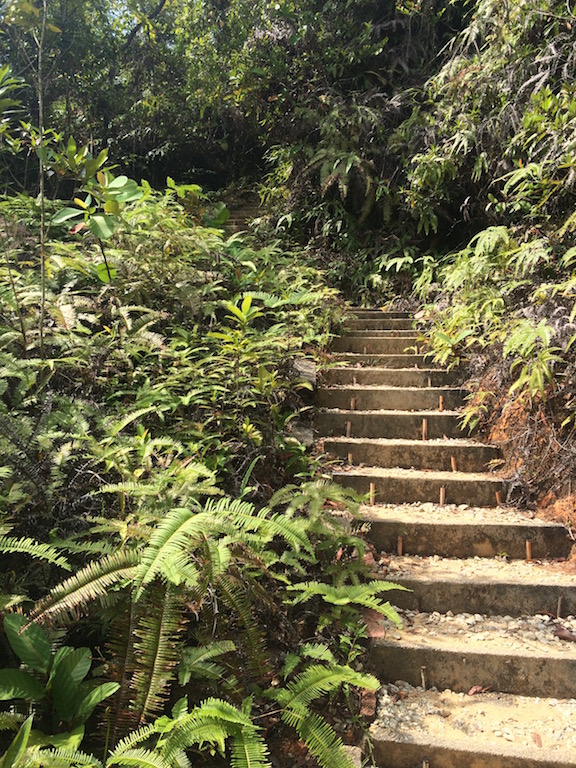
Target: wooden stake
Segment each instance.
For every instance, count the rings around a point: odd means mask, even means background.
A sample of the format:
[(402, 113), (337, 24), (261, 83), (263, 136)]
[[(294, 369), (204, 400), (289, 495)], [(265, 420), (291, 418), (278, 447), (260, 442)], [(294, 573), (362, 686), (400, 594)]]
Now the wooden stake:
[(441, 395), (439, 397), (439, 411), (442, 412), (444, 411), (444, 397), (445, 396)]
[(357, 377), (355, 376), (353, 376), (353, 385), (356, 386), (357, 384)]
[(558, 598), (557, 607), (557, 619), (561, 618), (562, 609), (563, 597), (561, 594)]
[(532, 553), (531, 542), (527, 539), (525, 543), (526, 549), (526, 561), (531, 563), (532, 559)]
[(497, 506), (501, 506), (502, 502), (501, 496), (501, 492), (500, 491), (496, 491), (495, 495), (496, 499), (496, 502)]
[(456, 472), (457, 470), (457, 464), (455, 456), (451, 456), (451, 468), (453, 472)]
[(402, 536), (398, 536), (397, 543), (397, 554), (398, 556), (402, 556), (403, 552), (403, 540)]
[(370, 505), (374, 505), (375, 503), (375, 485), (374, 483), (370, 483), (370, 490), (369, 495), (370, 501)]
[(432, 383), (431, 376), (428, 376), (428, 387), (430, 388), (432, 387)]
[(421, 684), (424, 691), (426, 690), (426, 666), (421, 666), (420, 670), (421, 680)]
[(367, 348), (365, 345), (363, 348), (363, 355), (366, 355), (367, 353)]
[(446, 495), (446, 490), (445, 486), (441, 486), (440, 489), (439, 498), (439, 502), (440, 506), (444, 506), (445, 505)]
[(428, 420), (423, 418), (422, 423), (422, 440), (425, 441), (428, 439)]
[(346, 437), (351, 437), (352, 425), (351, 421), (347, 421), (346, 424)]
[(349, 465), (352, 465), (353, 461), (353, 457), (351, 452), (349, 452), (347, 456), (347, 460)]
[(350, 410), (354, 411), (356, 408), (356, 398), (354, 397), (352, 397), (350, 401)]
[(424, 759), (422, 763), (422, 768), (430, 768), (430, 764), (429, 760), (425, 759)]

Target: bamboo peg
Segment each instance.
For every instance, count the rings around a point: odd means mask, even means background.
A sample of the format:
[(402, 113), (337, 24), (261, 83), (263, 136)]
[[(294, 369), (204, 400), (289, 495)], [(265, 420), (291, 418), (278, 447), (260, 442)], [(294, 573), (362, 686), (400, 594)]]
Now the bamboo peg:
[(424, 691), (426, 690), (426, 666), (422, 665), (420, 669), (421, 684)]
[(398, 536), (397, 543), (397, 554), (398, 556), (402, 556), (403, 552), (403, 538), (402, 536)]
[(351, 421), (347, 421), (346, 424), (346, 437), (351, 437), (352, 425)]
[(501, 497), (501, 493), (500, 491), (496, 491), (495, 493), (496, 501), (497, 506), (501, 506), (502, 501)]
[(532, 549), (531, 542), (527, 539), (525, 543), (526, 549), (526, 561), (531, 563), (532, 559)]
[(347, 461), (349, 465), (352, 465), (353, 461), (353, 456), (351, 452), (348, 452), (347, 457)]
[(456, 472), (457, 470), (457, 464), (455, 456), (451, 456), (451, 468), (453, 472)]
[(428, 420), (423, 418), (422, 423), (422, 440), (425, 441), (428, 439)]
[(556, 614), (557, 620), (561, 618), (562, 609), (563, 597), (561, 594), (558, 598), (557, 605), (557, 610)]
[(444, 411), (444, 397), (445, 396), (441, 395), (439, 397), (439, 411), (442, 412)]
[(446, 490), (445, 486), (441, 486), (440, 488), (439, 497), (439, 503), (440, 507), (445, 505), (446, 497)]
[(356, 408), (356, 398), (354, 397), (353, 396), (350, 400), (350, 410), (354, 411)]
[(370, 483), (369, 495), (370, 501), (370, 505), (374, 505), (375, 503), (375, 485), (374, 483)]

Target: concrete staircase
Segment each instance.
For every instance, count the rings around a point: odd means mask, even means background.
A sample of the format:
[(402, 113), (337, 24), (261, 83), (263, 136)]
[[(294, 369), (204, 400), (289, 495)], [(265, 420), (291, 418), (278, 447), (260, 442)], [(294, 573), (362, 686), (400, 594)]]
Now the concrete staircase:
[(557, 561), (569, 555), (571, 543), (563, 526), (542, 521), (501, 505), (506, 485), (496, 474), (487, 472), (489, 463), (498, 457), (498, 449), (471, 438), (460, 429), (458, 416), (463, 397), (456, 374), (429, 366), (409, 314), (355, 309), (342, 337), (333, 345), (341, 364), (327, 371), (318, 392), (318, 427), (326, 452), (345, 461), (332, 475), (337, 482), (367, 494), (370, 501), (361, 512), (371, 524), (370, 538), (378, 552), (381, 575), (412, 590), (391, 594), (404, 619), (401, 630), (376, 615), (369, 617), (372, 665), (384, 684), (378, 716), (371, 730), (375, 766), (385, 768), (576, 768), (576, 643), (558, 636), (558, 629), (576, 628), (576, 576), (567, 574)]

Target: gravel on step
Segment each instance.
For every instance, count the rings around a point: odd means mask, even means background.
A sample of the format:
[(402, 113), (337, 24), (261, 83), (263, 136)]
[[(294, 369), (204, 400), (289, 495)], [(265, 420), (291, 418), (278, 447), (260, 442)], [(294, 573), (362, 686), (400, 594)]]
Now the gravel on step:
[(481, 579), (485, 584), (506, 582), (507, 583), (535, 583), (572, 586), (576, 588), (576, 575), (561, 572), (565, 561), (521, 560), (507, 560), (504, 552), (501, 557), (489, 558), (475, 557), (463, 559), (451, 558), (443, 558), (437, 555), (428, 556), (408, 555), (401, 556), (385, 554), (378, 561), (380, 575), (391, 581), (413, 577), (428, 578), (435, 581), (442, 580), (456, 581)]
[[(557, 619), (546, 614), (519, 617), (462, 613), (460, 614), (434, 612), (430, 613), (406, 610), (398, 610), (404, 626), (400, 629), (386, 619), (377, 620), (386, 639), (397, 641), (409, 637), (411, 643), (423, 647), (429, 645), (453, 646), (454, 642), (464, 642), (470, 652), (477, 648), (484, 652), (516, 651), (532, 654), (551, 653), (573, 659), (576, 664), (576, 642), (565, 640), (555, 634), (559, 626), (576, 637), (576, 617), (572, 616)], [(394, 603), (393, 592), (390, 601)], [(372, 621), (377, 619), (373, 616)]]
[[(527, 519), (533, 519), (536, 524), (550, 525), (550, 523), (537, 520), (532, 512), (520, 510), (508, 507), (478, 507), (465, 504), (458, 505), (452, 504), (439, 505), (431, 502), (413, 502), (415, 503), (362, 505), (361, 512), (365, 513), (374, 518), (393, 519), (416, 521), (427, 523), (431, 521), (447, 523), (456, 523), (460, 522), (518, 524), (525, 523)], [(436, 442), (446, 442), (440, 440)], [(474, 444), (471, 440), (469, 444)]]
[(470, 739), (486, 748), (502, 749), (512, 745), (562, 761), (566, 755), (566, 764), (572, 765), (576, 748), (576, 700), (538, 697), (527, 697), (487, 692), (474, 695), (414, 687), (402, 680), (383, 687), (380, 697), (377, 718), (371, 729), (376, 738), (391, 738), (395, 740), (411, 740), (412, 734), (418, 733), (418, 739), (433, 742), (452, 742), (464, 744), (470, 749)]

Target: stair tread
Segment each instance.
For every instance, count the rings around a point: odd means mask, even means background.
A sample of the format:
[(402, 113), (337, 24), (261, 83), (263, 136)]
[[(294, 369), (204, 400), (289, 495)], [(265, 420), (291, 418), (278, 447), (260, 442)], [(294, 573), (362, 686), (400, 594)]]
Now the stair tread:
[(565, 530), (561, 524), (531, 516), (514, 508), (504, 507), (477, 507), (466, 505), (441, 505), (430, 503), (400, 505), (362, 505), (359, 510), (363, 518), (375, 522), (401, 522), (407, 525), (420, 524), (471, 526), (493, 526), (498, 527), (507, 526), (530, 527), (546, 529), (560, 529)]
[(335, 477), (352, 476), (360, 476), (386, 478), (401, 478), (428, 479), (433, 478), (446, 482), (478, 481), (485, 482), (502, 483), (502, 478), (494, 473), (467, 472), (436, 470), (425, 470), (394, 467), (362, 466), (358, 466), (339, 470), (332, 473)]
[(350, 384), (334, 384), (327, 386), (320, 386), (318, 391), (331, 392), (329, 391), (372, 392), (403, 391), (411, 393), (434, 392), (441, 394), (444, 392), (458, 392), (465, 391), (462, 387), (456, 386), (450, 386), (440, 387), (436, 386), (430, 387), (423, 387), (391, 385), (374, 385), (360, 384), (356, 385)]
[[(362, 445), (403, 446), (431, 448), (437, 448), (441, 446), (455, 447), (479, 447), (484, 448), (493, 446), (467, 437), (457, 438), (441, 437), (443, 438), (430, 438), (425, 441), (418, 439), (376, 437), (378, 438), (362, 437), (343, 437), (336, 436), (323, 438), (326, 441)], [(406, 413), (414, 414), (410, 411)]]
[[(557, 561), (534, 560), (529, 562), (522, 560), (507, 561), (499, 558), (440, 558), (436, 556), (424, 557), (413, 555), (393, 556), (386, 556), (385, 578), (395, 582), (402, 579), (428, 581), (482, 583), (487, 585), (496, 583), (523, 584), (551, 584), (576, 588), (576, 574), (565, 573), (562, 568), (562, 564)], [(576, 642), (573, 646), (576, 652)]]
[[(541, 697), (536, 698), (489, 692), (470, 695), (448, 691), (424, 691), (401, 682), (399, 687), (391, 686), (381, 695), (378, 718), (369, 730), (372, 741), (422, 745), (434, 766), (435, 751), (455, 750), (461, 753), (460, 761), (442, 762), (442, 765), (478, 766), (509, 765), (514, 758), (526, 760), (529, 766), (556, 766), (566, 768), (576, 765), (576, 730), (573, 725), (576, 714), (576, 701)], [(386, 766), (399, 765), (403, 768), (409, 763), (389, 762)], [(495, 758), (494, 762), (489, 762), (492, 754)]]
[[(373, 646), (399, 646), (408, 649), (436, 650), (459, 655), (505, 656), (576, 661), (576, 643), (566, 642), (555, 636), (556, 621), (544, 614), (531, 617), (489, 616), (478, 614), (446, 614), (411, 611), (399, 612), (406, 619), (403, 628), (397, 628), (388, 619), (370, 620), (369, 633), (383, 635), (379, 637), (372, 637)], [(576, 630), (576, 619), (572, 618), (558, 620), (560, 624), (570, 631)], [(378, 624), (382, 631), (374, 630)]]
[(451, 410), (445, 409), (441, 411), (437, 409), (435, 410), (422, 410), (418, 409), (412, 410), (390, 409), (357, 409), (353, 410), (336, 408), (323, 408), (319, 409), (324, 413), (333, 414), (350, 414), (367, 415), (376, 414), (396, 416), (410, 415), (408, 416), (420, 415), (424, 418), (434, 416), (448, 416), (457, 417), (461, 416), (461, 412), (456, 410)]

